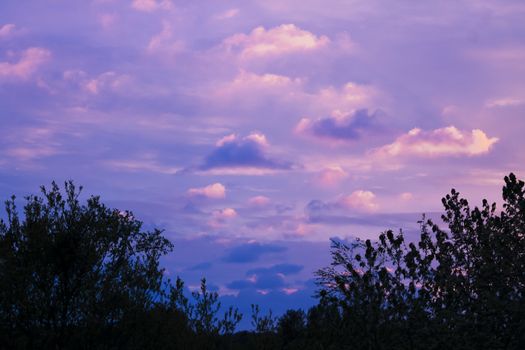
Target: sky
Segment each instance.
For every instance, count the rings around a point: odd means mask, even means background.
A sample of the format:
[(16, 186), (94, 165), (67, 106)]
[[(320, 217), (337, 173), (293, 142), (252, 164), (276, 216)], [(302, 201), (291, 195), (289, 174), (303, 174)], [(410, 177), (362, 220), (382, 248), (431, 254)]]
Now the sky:
[(278, 313), (287, 308), (305, 307), (314, 303), (314, 272), (330, 263), (330, 239), (373, 238), (386, 229), (403, 229), (409, 239), (416, 239), (422, 213), (439, 218), (441, 199), (453, 186), (476, 205), (483, 198), (499, 202), (503, 177), (510, 172), (525, 175), (525, 119), (525, 2), (508, 0), (401, 1), (375, 0), (81, 0), (2, 0), (0, 4), (0, 199), (37, 193), (39, 186), (71, 179), (84, 187), (84, 194), (97, 194), (110, 206), (130, 210), (149, 228), (161, 228), (176, 247), (163, 261), (168, 277), (181, 276), (192, 290), (204, 275), (226, 303), (239, 304), (244, 312), (253, 301)]

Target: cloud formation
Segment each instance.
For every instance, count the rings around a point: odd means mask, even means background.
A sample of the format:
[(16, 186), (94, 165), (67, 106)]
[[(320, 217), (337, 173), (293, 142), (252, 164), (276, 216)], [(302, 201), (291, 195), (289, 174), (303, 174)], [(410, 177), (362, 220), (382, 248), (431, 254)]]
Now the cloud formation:
[(267, 30), (261, 26), (256, 28), (249, 34), (236, 34), (224, 40), (223, 44), (228, 51), (238, 53), (240, 57), (245, 59), (269, 56), (274, 56), (298, 52), (311, 51), (326, 46), (331, 40), (325, 36), (317, 36), (310, 32), (301, 29), (293, 24), (284, 24)]
[(0, 62), (0, 78), (6, 78), (27, 79), (33, 75), (38, 69), (42, 65), (50, 59), (51, 55), (50, 51), (46, 49), (37, 47), (33, 47), (23, 51), (20, 56), (19, 60), (14, 62)]
[(151, 38), (147, 46), (147, 52), (150, 54), (157, 54), (164, 59), (171, 61), (174, 56), (184, 51), (185, 46), (183, 40), (178, 40), (174, 38), (173, 29), (172, 24), (168, 21), (164, 20), (162, 23), (162, 28), (160, 32), (152, 37)]
[(264, 196), (253, 196), (255, 197), (251, 197), (248, 201), (249, 206), (254, 207), (265, 207), (270, 203), (270, 199), (268, 197)]
[(219, 183), (215, 183), (201, 188), (190, 188), (187, 192), (188, 197), (201, 197), (217, 199), (226, 198), (226, 188), (223, 184)]
[(146, 12), (151, 12), (162, 9), (163, 10), (167, 10), (171, 9), (173, 5), (172, 5), (171, 1), (167, 0), (133, 0), (132, 4), (130, 5), (136, 10)]
[(346, 178), (348, 177), (348, 173), (339, 166), (330, 166), (323, 169), (316, 175), (314, 179), (314, 183), (322, 187), (332, 187), (336, 186), (340, 183)]
[(291, 163), (275, 159), (271, 157), (267, 154), (268, 145), (265, 135), (258, 133), (252, 133), (247, 136), (241, 138), (234, 134), (229, 135), (221, 139), (216, 143), (216, 147), (211, 154), (206, 157), (201, 169), (206, 171), (213, 170), (217, 173), (236, 174), (252, 174), (254, 175), (266, 173), (278, 170), (286, 170), (291, 169)]
[(358, 190), (353, 192), (349, 195), (343, 195), (337, 199), (336, 204), (344, 208), (353, 209), (364, 212), (372, 212), (376, 211), (379, 207), (376, 201), (376, 196), (373, 192), (369, 191), (362, 190)]
[(306, 118), (302, 118), (294, 130), (299, 134), (330, 141), (351, 141), (359, 139), (367, 132), (374, 128), (377, 128), (376, 115), (369, 113), (367, 109), (360, 109), (351, 114), (335, 113), (328, 117), (315, 120), (311, 120)]
[(231, 263), (248, 263), (257, 261), (263, 256), (267, 254), (276, 253), (280, 253), (286, 251), (286, 247), (274, 244), (265, 244), (254, 242), (237, 246), (230, 250), (230, 251), (225, 257), (224, 255), (223, 261)]
[(10, 38), (9, 37), (14, 33), (16, 26), (13, 24), (5, 24), (0, 26), (0, 39)]
[(310, 201), (305, 208), (305, 212), (309, 220), (315, 219), (320, 216), (332, 213), (344, 214), (351, 213), (360, 213), (367, 214), (376, 212), (379, 208), (376, 195), (372, 192), (367, 190), (356, 190), (350, 194), (344, 195), (340, 195), (333, 200), (328, 201), (314, 200)]
[[(237, 280), (233, 281), (226, 286), (229, 288), (239, 290), (246, 289), (267, 290), (271, 290), (279, 288), (282, 289), (287, 286), (286, 277), (290, 275), (297, 274), (303, 270), (304, 266), (295, 264), (278, 264), (265, 268), (256, 268), (248, 270), (246, 273), (247, 278), (242, 280)], [(292, 288), (288, 288), (290, 293)]]
[(475, 129), (470, 132), (462, 131), (453, 126), (441, 128), (430, 131), (424, 131), (418, 128), (414, 128), (407, 133), (399, 137), (392, 143), (376, 149), (372, 152), (374, 155), (387, 157), (392, 156), (413, 156), (428, 157), (451, 156), (476, 156), (488, 153), (499, 139), (496, 137), (489, 138), (481, 129)]

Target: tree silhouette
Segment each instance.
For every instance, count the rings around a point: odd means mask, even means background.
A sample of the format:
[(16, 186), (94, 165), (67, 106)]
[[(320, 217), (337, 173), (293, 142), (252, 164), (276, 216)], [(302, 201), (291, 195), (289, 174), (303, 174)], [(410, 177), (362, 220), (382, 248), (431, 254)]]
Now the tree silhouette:
[(42, 196), (28, 196), (22, 214), (17, 211), (14, 197), (7, 201), (5, 219), (0, 222), (0, 349), (299, 349), (303, 350), (348, 349), (364, 350), (387, 349), (524, 349), (525, 342), (525, 184), (511, 174), (504, 179), (502, 211), (484, 199), (481, 206), (474, 208), (454, 189), (441, 200), (445, 210), (439, 224), (422, 216), (418, 241), (406, 241), (402, 231), (385, 230), (376, 240), (332, 241), (332, 265), (317, 271), (319, 303), (305, 312), (301, 310), (289, 310), (280, 317), (261, 315), (259, 306), (252, 305), (252, 331), (235, 332), (242, 316), (236, 308), (230, 308), (222, 315), (219, 295), (211, 290), (203, 278), (199, 290), (189, 293), (180, 278), (173, 283), (164, 277), (158, 260), (173, 249), (160, 230), (146, 231), (131, 212), (109, 209), (96, 197), (90, 197), (84, 205), (79, 202), (80, 191), (67, 181), (63, 194), (55, 183), (48, 189), (42, 187)]
[(159, 266), (159, 258), (173, 249), (171, 243), (162, 236), (159, 230), (143, 231), (141, 222), (135, 219), (131, 213), (108, 208), (100, 202), (99, 197), (90, 197), (85, 204), (80, 204), (79, 197), (81, 188), (77, 191), (72, 182), (66, 182), (64, 195), (55, 182), (50, 189), (41, 188), (42, 196), (27, 196), (22, 216), (18, 213), (14, 197), (6, 203), (6, 220), (0, 222), (0, 342), (8, 348), (49, 348), (58, 349), (82, 346), (98, 346), (100, 341), (109, 346), (119, 346), (131, 336), (121, 327), (126, 323), (128, 328), (148, 311), (153, 310), (162, 297), (163, 270)]
[(421, 234), (418, 242), (406, 242), (402, 232), (395, 234), (391, 231), (380, 234), (377, 242), (357, 240), (350, 244), (333, 241), (332, 248), (333, 264), (318, 272), (322, 300), (335, 306), (342, 318), (342, 326), (347, 337), (340, 344), (358, 349), (415, 348), (437, 349), (447, 347), (458, 349), (521, 349), (525, 344), (524, 330), (525, 324), (525, 212), (524, 183), (511, 174), (505, 180), (503, 191), (503, 210), (497, 214), (495, 205), (483, 200), (481, 208), (470, 208), (469, 203), (454, 190), (442, 200), (445, 210), (441, 219), (448, 229), (441, 229), (438, 224), (424, 218), (421, 222)]

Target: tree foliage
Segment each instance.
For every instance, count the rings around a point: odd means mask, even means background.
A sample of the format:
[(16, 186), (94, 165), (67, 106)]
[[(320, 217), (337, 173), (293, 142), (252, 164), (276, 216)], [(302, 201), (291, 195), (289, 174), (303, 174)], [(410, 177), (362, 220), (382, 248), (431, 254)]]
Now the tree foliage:
[(173, 283), (165, 278), (159, 263), (160, 257), (173, 249), (160, 230), (144, 231), (132, 213), (106, 208), (97, 197), (90, 197), (84, 205), (79, 202), (79, 192), (71, 182), (66, 183), (64, 195), (54, 182), (50, 189), (42, 188), (42, 196), (28, 196), (21, 215), (17, 210), (14, 197), (7, 201), (5, 219), (0, 222), (0, 348), (13, 349), (274, 349), (408, 349), (524, 349), (525, 343), (525, 184), (512, 174), (506, 177), (502, 193), (503, 207), (499, 212), (495, 204), (484, 200), (480, 207), (473, 207), (454, 189), (441, 200), (445, 211), (439, 223), (422, 217), (419, 238), (414, 241), (407, 240), (402, 231), (385, 230), (376, 240), (332, 241), (332, 264), (318, 271), (319, 303), (307, 311), (289, 310), (280, 317), (262, 313), (258, 305), (252, 305), (252, 331), (235, 332), (242, 317), (235, 307), (222, 312), (218, 294), (209, 290), (204, 278), (199, 289), (189, 294), (180, 278)]
[(440, 217), (447, 228), (443, 229), (434, 221), (422, 218), (419, 242), (406, 242), (402, 232), (385, 231), (376, 242), (358, 240), (351, 244), (333, 242), (333, 264), (318, 272), (323, 298), (337, 307), (341, 316), (341, 331), (348, 335), (342, 345), (360, 349), (384, 349), (388, 348), (411, 349), (438, 349), (446, 347), (457, 349), (520, 349), (525, 345), (525, 339), (522, 331), (525, 325), (525, 210), (524, 183), (511, 174), (505, 180), (503, 191), (503, 211), (497, 212), (496, 205), (484, 200), (481, 207), (473, 207), (454, 189), (442, 201), (446, 212)]

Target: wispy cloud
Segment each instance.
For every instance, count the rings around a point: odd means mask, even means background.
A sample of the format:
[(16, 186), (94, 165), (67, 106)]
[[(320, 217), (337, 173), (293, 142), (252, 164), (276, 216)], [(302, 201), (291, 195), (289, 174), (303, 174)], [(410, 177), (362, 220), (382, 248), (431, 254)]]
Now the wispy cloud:
[(43, 64), (50, 60), (51, 54), (49, 50), (37, 47), (33, 47), (23, 51), (19, 56), (17, 60), (0, 62), (0, 81), (2, 78), (7, 79), (11, 78), (14, 79), (27, 79), (33, 75)]
[(152, 12), (158, 10), (168, 10), (172, 8), (173, 6), (172, 2), (169, 0), (133, 0), (132, 4), (130, 5), (136, 10), (146, 12)]

